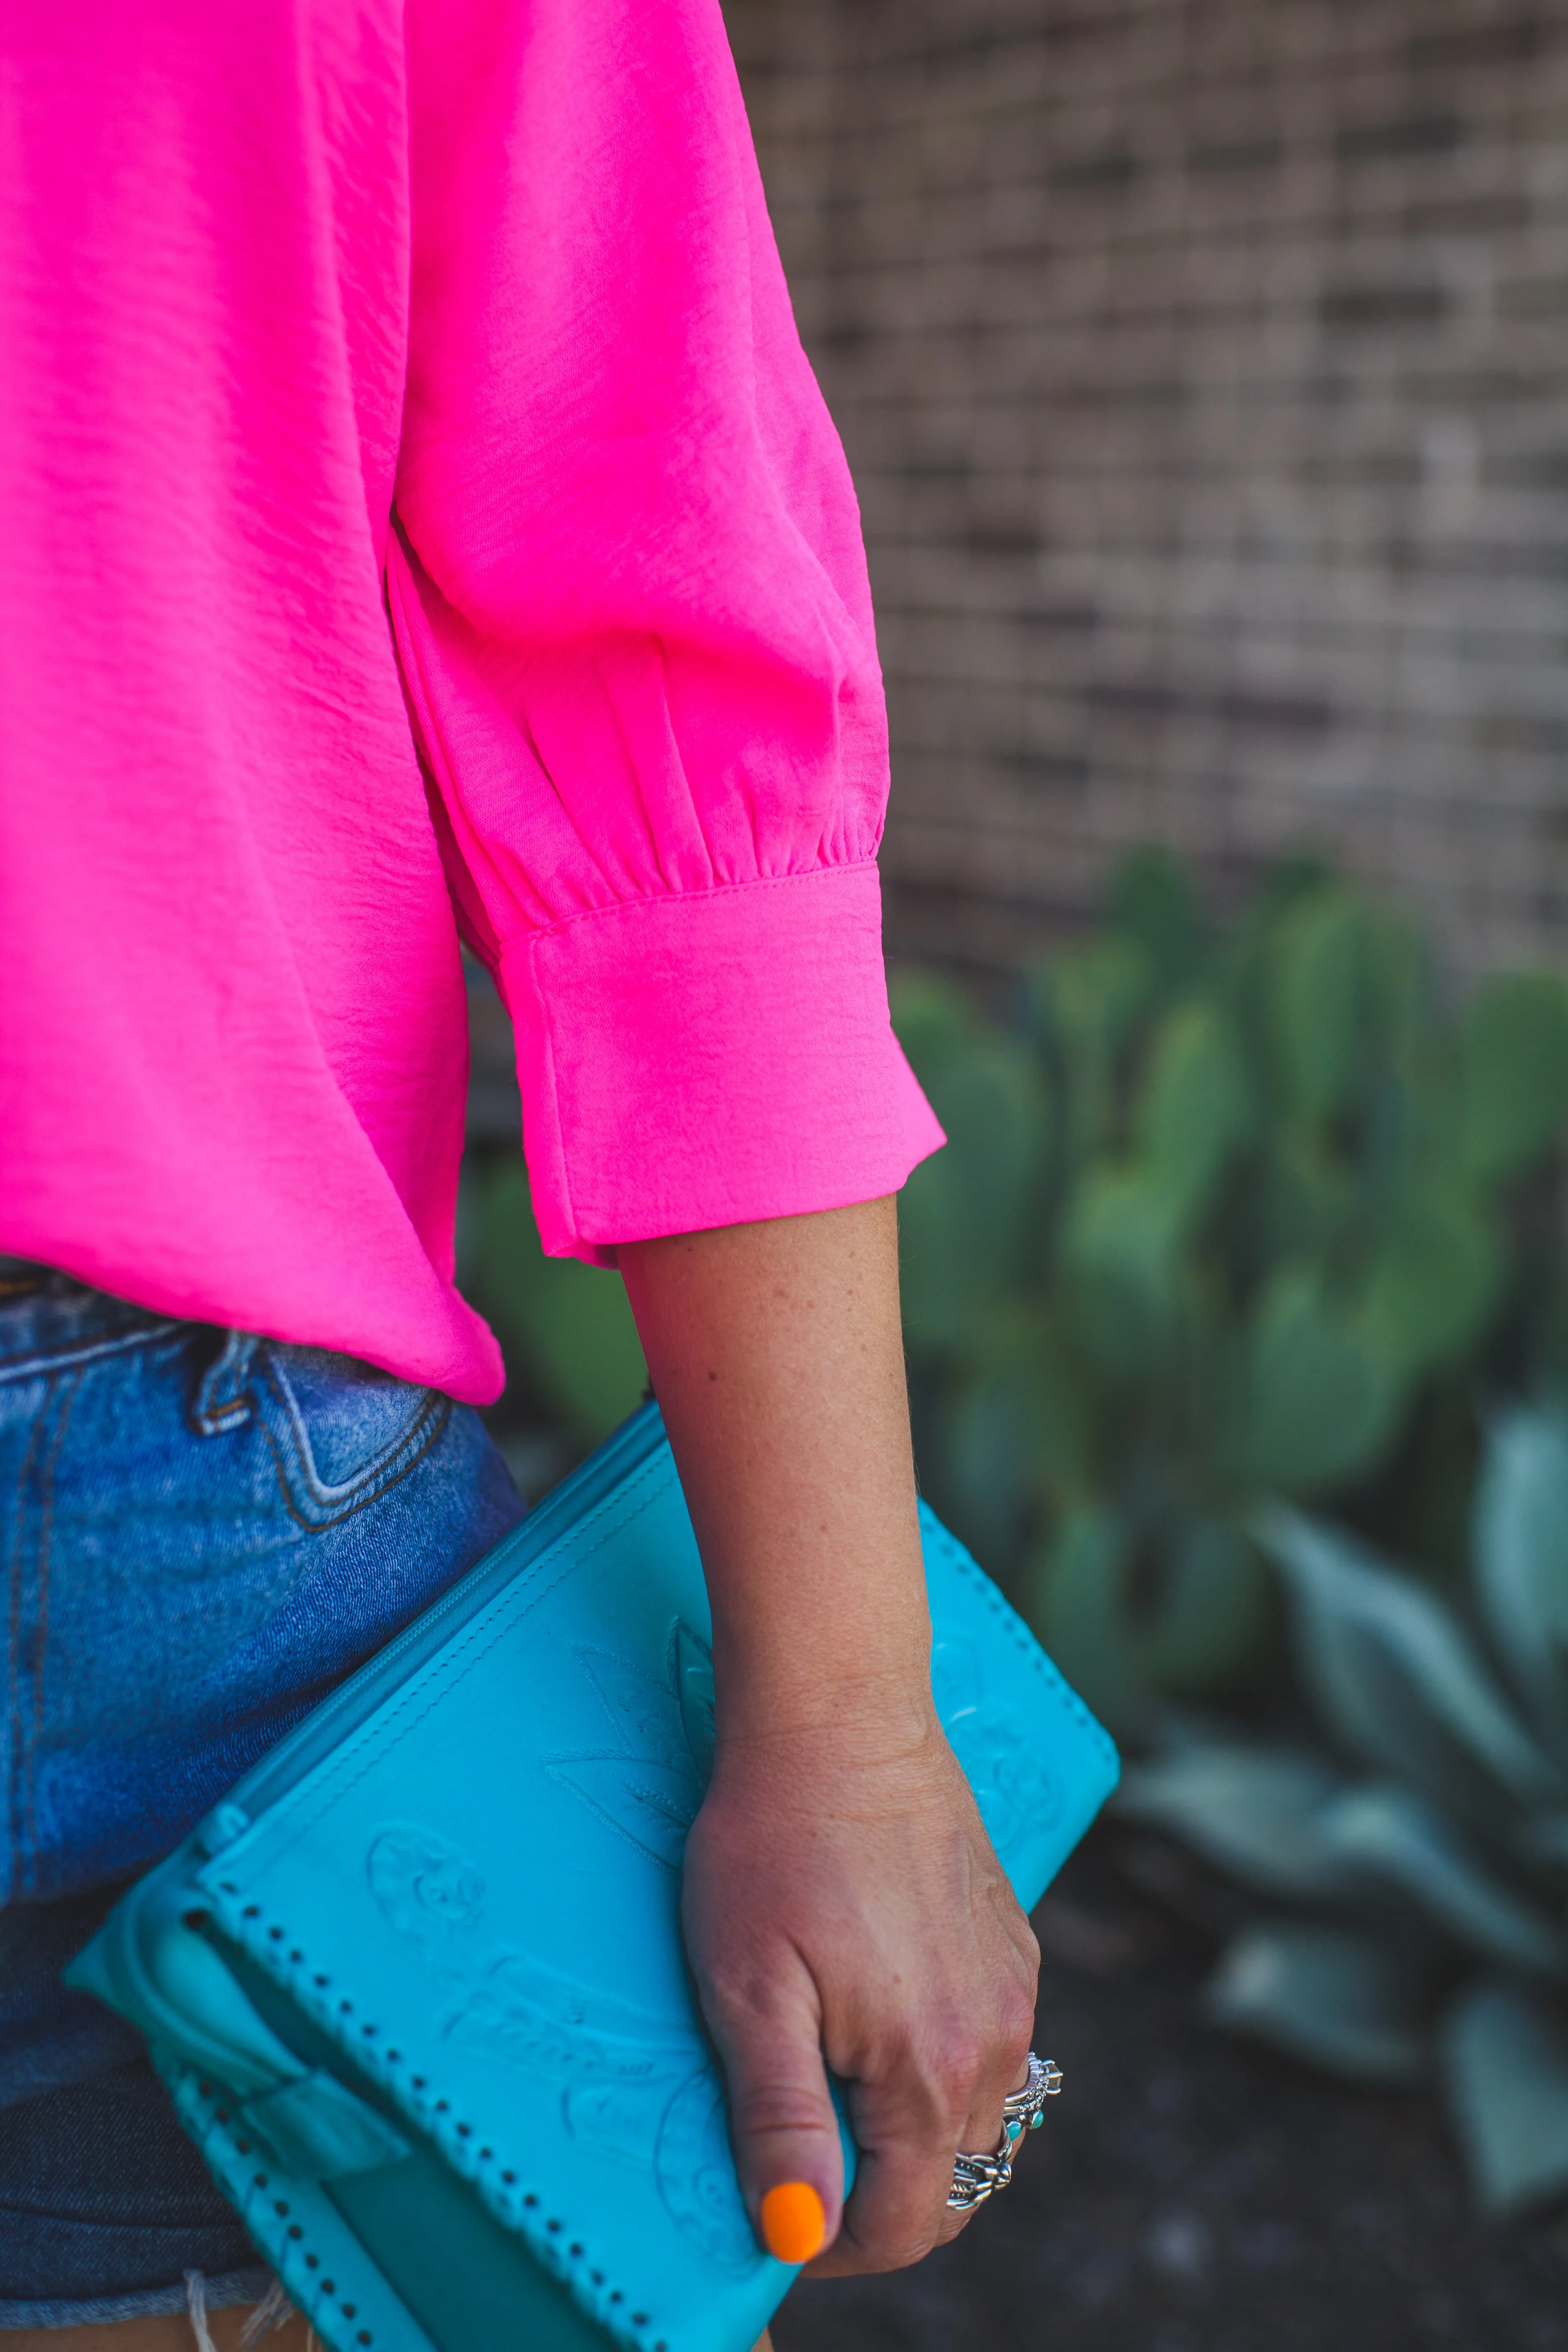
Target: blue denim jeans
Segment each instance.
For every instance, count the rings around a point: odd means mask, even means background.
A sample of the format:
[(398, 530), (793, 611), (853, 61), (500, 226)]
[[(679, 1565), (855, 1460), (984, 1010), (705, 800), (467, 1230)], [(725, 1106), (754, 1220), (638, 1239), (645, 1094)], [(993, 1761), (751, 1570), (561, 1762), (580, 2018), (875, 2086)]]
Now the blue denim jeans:
[(183, 2307), (184, 2271), (204, 2271), (212, 2304), (254, 2299), (268, 2282), (245, 2233), (207, 2178), (132, 2033), (107, 2011), (60, 1986), (59, 1969), (89, 1937), (125, 1882), (172, 1848), (268, 1746), (500, 1539), (524, 1508), (500, 1458), (472, 1411), (344, 1357), (157, 1317), (56, 1275), (0, 1260), (0, 1532), (6, 1736), (0, 1860), (0, 2329), (124, 2317)]

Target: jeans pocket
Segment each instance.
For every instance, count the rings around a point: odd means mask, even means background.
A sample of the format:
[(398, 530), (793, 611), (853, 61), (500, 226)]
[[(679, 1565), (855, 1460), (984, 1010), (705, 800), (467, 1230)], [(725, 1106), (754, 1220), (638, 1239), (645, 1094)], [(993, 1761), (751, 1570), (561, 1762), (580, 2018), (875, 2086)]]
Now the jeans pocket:
[(452, 1401), (439, 1391), (418, 1387), (368, 1364), (331, 1351), (262, 1339), (257, 1343), (245, 1379), (245, 1393), (272, 1449), (289, 1510), (303, 1527), (327, 1528), (369, 1504), (412, 1471), (436, 1444), (452, 1415)]

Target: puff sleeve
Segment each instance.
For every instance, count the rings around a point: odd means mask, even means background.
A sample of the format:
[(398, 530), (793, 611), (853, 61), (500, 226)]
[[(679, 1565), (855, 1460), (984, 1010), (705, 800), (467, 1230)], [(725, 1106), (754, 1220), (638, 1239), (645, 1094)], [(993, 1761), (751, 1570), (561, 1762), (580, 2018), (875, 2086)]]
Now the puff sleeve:
[(542, 1241), (552, 1253), (603, 1258), (621, 1241), (839, 1205), (888, 1193), (942, 1138), (889, 1027), (876, 859), (888, 790), (886, 725), (858, 512), (843, 454), (797, 338), (717, 0), (409, 0), (413, 268), (407, 391), (387, 585), (395, 644), (462, 927), (495, 973), (516, 1025), (527, 1159)]

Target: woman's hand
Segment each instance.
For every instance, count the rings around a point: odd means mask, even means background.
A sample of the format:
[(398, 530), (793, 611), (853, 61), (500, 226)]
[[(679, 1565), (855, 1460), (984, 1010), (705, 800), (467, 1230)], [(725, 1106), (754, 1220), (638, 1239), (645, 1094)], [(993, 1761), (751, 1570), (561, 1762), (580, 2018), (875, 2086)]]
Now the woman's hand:
[[(727, 2077), (738, 2166), (753, 2213), (778, 2182), (809, 2183), (821, 2198), (829, 2250), (815, 2264), (819, 2273), (892, 2269), (915, 2262), (963, 2225), (946, 2207), (955, 2150), (995, 2148), (1005, 2097), (1020, 2082), (1033, 2020), (1037, 1948), (984, 1832), (963, 1775), (927, 1705), (895, 1706), (850, 1684), (826, 1694), (824, 1719), (809, 1727), (731, 1730), (688, 1848), (683, 1907), (688, 1950)], [(841, 2150), (823, 2058), (848, 2088), (861, 2167), (840, 2231)]]
[[(995, 2148), (1004, 2098), (1023, 2078), (1038, 1955), (931, 1707), (930, 1647), (899, 1332), (894, 1206), (886, 1202), (630, 1246), (619, 1257), (700, 1537), (713, 1608), (719, 1740), (712, 1784), (686, 1850), (683, 1912), (689, 1955), (727, 2078), (740, 2178), (764, 2242), (794, 2224), (793, 2259), (808, 2250), (813, 2190), (821, 2205), (824, 2272), (892, 2268), (914, 2261), (961, 2226), (945, 2204), (956, 2150)], [(824, 2063), (847, 2083), (862, 2167), (840, 2224), (843, 2168)], [(795, 2184), (782, 2209), (769, 2192)]]

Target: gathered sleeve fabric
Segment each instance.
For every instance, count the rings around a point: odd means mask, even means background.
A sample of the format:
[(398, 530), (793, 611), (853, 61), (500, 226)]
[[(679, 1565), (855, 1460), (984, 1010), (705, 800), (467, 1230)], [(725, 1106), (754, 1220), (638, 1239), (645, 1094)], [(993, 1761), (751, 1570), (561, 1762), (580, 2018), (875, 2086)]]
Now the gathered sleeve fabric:
[(843, 1205), (889, 1193), (942, 1139), (889, 1026), (876, 860), (889, 783), (884, 709), (858, 511), (843, 454), (797, 337), (717, 0), (411, 0), (408, 16), (414, 237), (408, 385), (386, 584), (395, 636), (447, 871), (467, 937), (493, 971), (515, 1023), (530, 1182), (545, 1249), (604, 1261), (621, 1241)]

